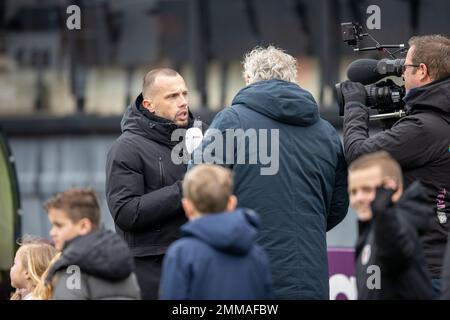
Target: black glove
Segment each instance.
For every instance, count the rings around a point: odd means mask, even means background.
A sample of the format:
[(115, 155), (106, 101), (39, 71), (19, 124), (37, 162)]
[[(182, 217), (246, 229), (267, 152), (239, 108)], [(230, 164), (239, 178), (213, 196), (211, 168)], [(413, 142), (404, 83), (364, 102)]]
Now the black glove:
[(356, 82), (352, 82), (347, 80), (348, 81), (344, 81), (341, 85), (341, 88), (345, 103), (346, 102), (358, 102), (364, 105), (366, 104), (367, 96), (365, 88), (361, 83)]
[(376, 193), (375, 199), (372, 201), (371, 206), (373, 217), (377, 216), (380, 213), (384, 212), (394, 205), (391, 199), (392, 195), (397, 191), (392, 189), (387, 189), (382, 186), (381, 186), (377, 188)]

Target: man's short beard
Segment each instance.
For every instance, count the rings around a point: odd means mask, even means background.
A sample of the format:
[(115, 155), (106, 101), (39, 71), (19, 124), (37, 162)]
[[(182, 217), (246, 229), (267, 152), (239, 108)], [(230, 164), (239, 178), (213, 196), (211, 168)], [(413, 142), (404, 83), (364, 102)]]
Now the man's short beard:
[(187, 119), (182, 123), (176, 121), (176, 120), (175, 118), (174, 123), (179, 127), (186, 127), (188, 125), (189, 121), (189, 119)]

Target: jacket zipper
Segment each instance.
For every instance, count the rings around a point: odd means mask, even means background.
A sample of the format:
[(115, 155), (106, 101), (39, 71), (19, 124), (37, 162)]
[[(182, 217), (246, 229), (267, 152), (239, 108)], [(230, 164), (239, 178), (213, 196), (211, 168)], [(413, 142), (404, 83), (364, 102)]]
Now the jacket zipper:
[(159, 162), (160, 178), (160, 182), (162, 187), (166, 186), (165, 185), (164, 172), (162, 163), (162, 159), (163, 158), (159, 157)]

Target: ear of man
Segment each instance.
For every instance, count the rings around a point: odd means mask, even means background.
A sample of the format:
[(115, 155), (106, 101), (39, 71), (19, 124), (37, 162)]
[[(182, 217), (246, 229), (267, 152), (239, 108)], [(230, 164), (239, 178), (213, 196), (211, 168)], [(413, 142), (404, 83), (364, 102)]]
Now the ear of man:
[(148, 99), (144, 98), (142, 102), (142, 106), (150, 112), (153, 113), (155, 112), (155, 106), (152, 100), (150, 99)]
[(423, 81), (432, 81), (431, 77), (429, 75), (427, 66), (423, 63), (420, 63), (418, 68), (418, 72), (420, 72), (420, 80)]

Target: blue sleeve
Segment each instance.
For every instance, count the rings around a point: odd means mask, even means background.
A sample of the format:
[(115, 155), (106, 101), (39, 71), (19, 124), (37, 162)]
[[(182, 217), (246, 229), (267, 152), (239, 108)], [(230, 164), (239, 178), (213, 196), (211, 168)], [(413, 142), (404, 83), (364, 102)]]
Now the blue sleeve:
[(347, 176), (347, 166), (343, 150), (342, 145), (339, 138), (335, 132), (336, 139), (337, 163), (334, 185), (330, 209), (328, 213), (327, 220), (327, 232), (333, 228), (341, 222), (345, 217), (348, 211), (349, 201), (348, 195)]
[(238, 115), (232, 107), (227, 107), (215, 116), (209, 128), (206, 132), (201, 144), (193, 153), (192, 158), (189, 162), (188, 167), (188, 171), (196, 165), (203, 163), (214, 163), (232, 169), (236, 154), (236, 143), (234, 143), (234, 148), (226, 148), (227, 142), (227, 130), (233, 130), (241, 127)]
[(183, 256), (179, 246), (178, 247), (176, 241), (168, 250), (166, 255), (164, 258), (161, 278), (159, 292), (159, 300), (187, 300), (189, 297), (189, 275), (188, 264), (183, 262)]

